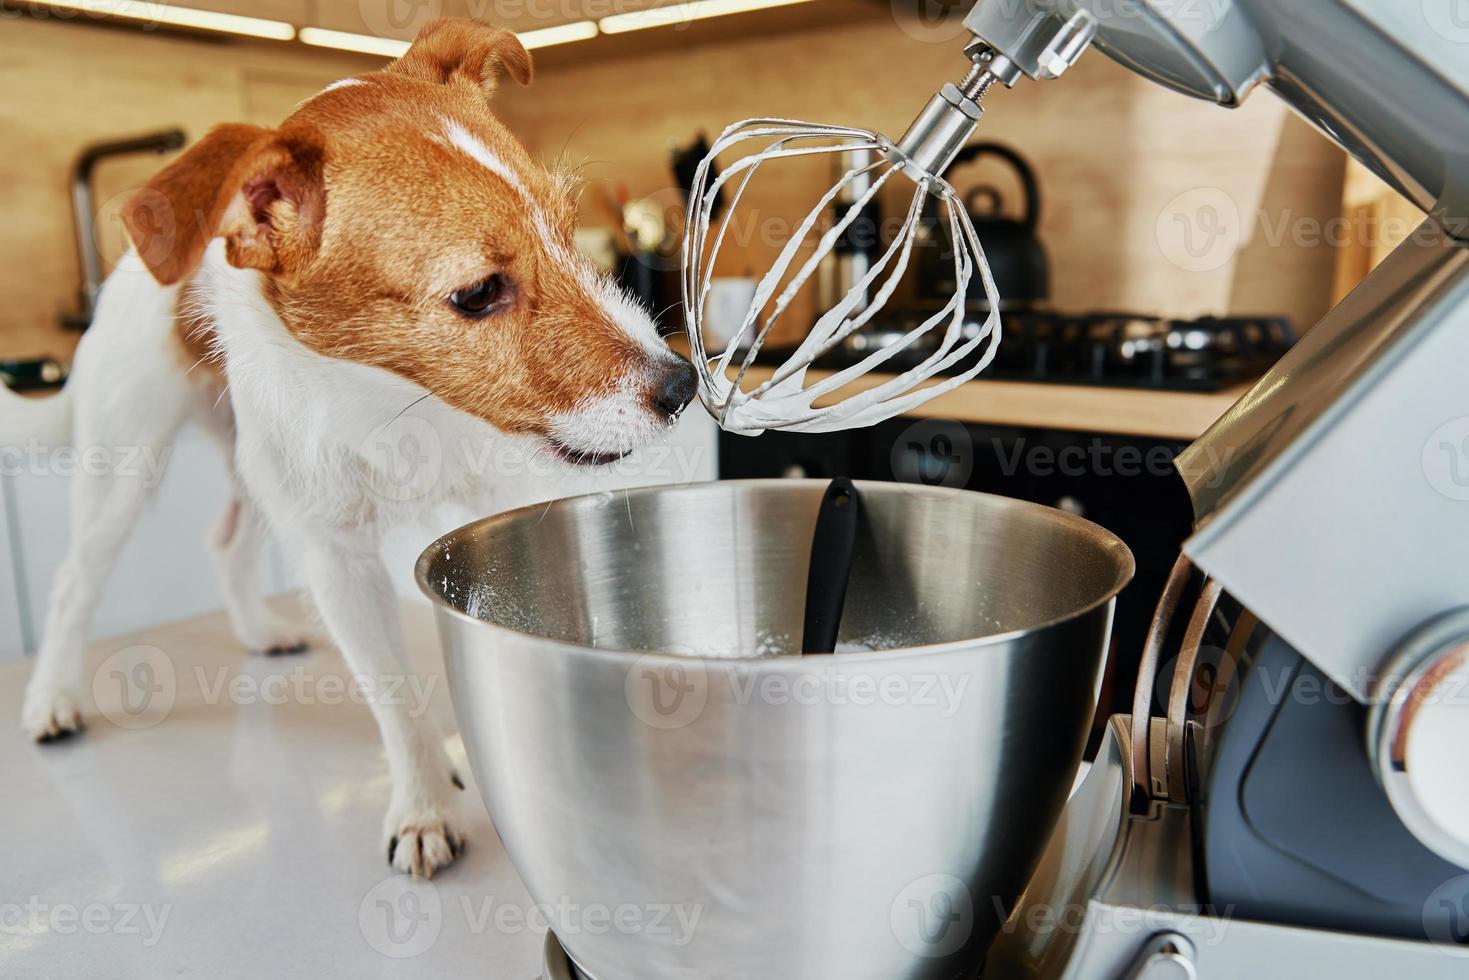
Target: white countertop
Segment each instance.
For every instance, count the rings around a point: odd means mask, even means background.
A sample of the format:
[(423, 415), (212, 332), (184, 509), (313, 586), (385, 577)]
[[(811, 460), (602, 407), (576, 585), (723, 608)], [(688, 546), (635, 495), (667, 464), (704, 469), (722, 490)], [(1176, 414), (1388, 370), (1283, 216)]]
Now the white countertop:
[[(33, 745), (19, 733), (19, 705), (30, 662), (0, 669), (0, 831), (4, 835), (0, 899), (0, 976), (17, 980), (101, 977), (118, 980), (188, 977), (417, 977), (531, 980), (540, 976), (544, 925), (504, 853), (467, 769), (458, 818), (470, 844), (463, 858), (429, 883), (391, 873), (380, 837), (389, 788), (383, 754), (369, 710), (342, 694), (348, 673), (337, 651), (321, 647), (297, 657), (267, 659), (238, 649), (219, 613), (101, 643), (92, 649), (88, 665), (105, 712), (90, 711), (84, 736), (51, 745)], [(430, 613), (424, 605), (403, 605), (411, 653), (426, 683), (432, 710), (451, 714)], [(120, 710), (123, 685), (142, 682), (157, 693), (149, 707), (134, 716)], [(457, 737), (449, 751), (463, 759)]]

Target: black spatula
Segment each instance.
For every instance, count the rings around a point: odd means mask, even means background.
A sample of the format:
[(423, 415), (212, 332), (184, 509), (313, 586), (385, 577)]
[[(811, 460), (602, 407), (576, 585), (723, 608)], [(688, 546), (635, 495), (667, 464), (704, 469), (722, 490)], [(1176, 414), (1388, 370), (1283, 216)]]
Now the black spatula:
[(823, 497), (812, 541), (806, 597), (802, 650), (804, 654), (834, 654), (850, 573), (860, 509), (860, 497), (850, 479), (839, 477), (832, 481)]

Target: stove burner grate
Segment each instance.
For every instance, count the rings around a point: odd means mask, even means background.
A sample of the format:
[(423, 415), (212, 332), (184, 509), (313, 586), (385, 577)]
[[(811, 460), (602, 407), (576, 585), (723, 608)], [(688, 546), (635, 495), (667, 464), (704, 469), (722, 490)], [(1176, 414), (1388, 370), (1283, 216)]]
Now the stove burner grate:
[[(1137, 314), (1105, 312), (1075, 315), (1044, 311), (1014, 311), (1004, 315), (1004, 338), (993, 363), (981, 379), (1041, 382), (1200, 392), (1220, 391), (1257, 379), (1294, 345), (1296, 336), (1288, 320), (1278, 317), (1242, 317), (1184, 320)], [(836, 349), (815, 363), (817, 367), (836, 370), (852, 365), (870, 353), (870, 347), (859, 344)], [(922, 314), (896, 315), (867, 340), (904, 336)], [(928, 352), (916, 343), (893, 357), (887, 368), (895, 371), (913, 368)], [(779, 351), (761, 352), (760, 364), (786, 356)], [(969, 365), (961, 360), (948, 373), (960, 373)]]

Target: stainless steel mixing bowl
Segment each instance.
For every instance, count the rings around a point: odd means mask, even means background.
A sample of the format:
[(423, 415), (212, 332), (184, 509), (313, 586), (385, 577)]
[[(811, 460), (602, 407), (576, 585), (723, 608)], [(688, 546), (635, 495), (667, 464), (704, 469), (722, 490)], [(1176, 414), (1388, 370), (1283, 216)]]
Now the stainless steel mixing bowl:
[(1028, 877), (1067, 795), (1090, 724), (1116, 596), (1133, 574), (1132, 555), (1111, 533), (1062, 512), (999, 497), (894, 484), (858, 484), (864, 508), (837, 656), (790, 657), (800, 637), (809, 544), (824, 482), (759, 481), (662, 488), (565, 500), (480, 520), (435, 542), (418, 561), (418, 580), (435, 604), (454, 701), (469, 759), (501, 837), (527, 887), (579, 969), (596, 980), (923, 980), (970, 975)]

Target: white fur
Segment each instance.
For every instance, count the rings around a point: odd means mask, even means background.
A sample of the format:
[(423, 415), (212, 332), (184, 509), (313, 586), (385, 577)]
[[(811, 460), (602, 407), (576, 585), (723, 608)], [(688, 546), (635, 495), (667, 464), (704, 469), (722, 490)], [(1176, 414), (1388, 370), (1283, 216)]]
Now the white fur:
[(348, 77), (333, 82), (324, 87), (321, 91), (300, 101), (296, 104), (298, 109), (314, 99), (320, 96), (339, 89), (366, 84), (362, 78)]
[(451, 145), (465, 153), (502, 179), (514, 189), (528, 206), (535, 208), (535, 203), (520, 177), (509, 164), (497, 155), (485, 144), (457, 122), (445, 119), (444, 123), (446, 135)]
[[(230, 267), (218, 240), (206, 252), (198, 283), (227, 367), (228, 395), (211, 386), (211, 371), (185, 372), (174, 335), (177, 287), (159, 288), (133, 253), (125, 257), (102, 291), (94, 325), (82, 341), (64, 398), (74, 401), (72, 437), (78, 445), (165, 447), (185, 420), (200, 420), (232, 457), (239, 491), (228, 505), (212, 546), (235, 632), (250, 647), (288, 647), (302, 640), (301, 632), (276, 621), (254, 590), (259, 531), (256, 508), (285, 541), (296, 545), (306, 581), (325, 625), (357, 677), (406, 677), (409, 672), (390, 579), (377, 551), (383, 530), (450, 500), (484, 499), (511, 476), (499, 462), (506, 452), (523, 461), (546, 447), (538, 437), (510, 436), (450, 407), (415, 384), (381, 369), (318, 355), (296, 341), (262, 296), (260, 273)], [(79, 727), (83, 651), (99, 590), (147, 494), (145, 481), (119, 477), (76, 479), (72, 492), (73, 540), (53, 588), (44, 641), (24, 702), (23, 726), (32, 737), (54, 736)], [(452, 860), (458, 837), (448, 817), (453, 775), (440, 733), (403, 703), (374, 703), (393, 783), (384, 834), (400, 840), (393, 862), (402, 870), (428, 873)], [(604, 454), (632, 450), (665, 425), (642, 406), (636, 385), (623, 384), (552, 421), (552, 435), (573, 453)], [(435, 444), (424, 448), (434, 461), (423, 484), (404, 486), (392, 454), (377, 450), (405, 433)], [(610, 287), (598, 293), (611, 313), (643, 339), (650, 361), (671, 357), (643, 313)], [(44, 410), (33, 404), (0, 433), (10, 440), (48, 411), (52, 431), (66, 403)], [(14, 418), (16, 398), (0, 400), (0, 410)]]

